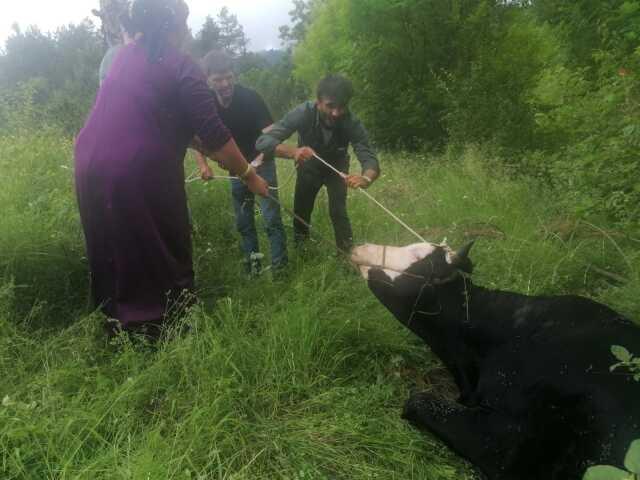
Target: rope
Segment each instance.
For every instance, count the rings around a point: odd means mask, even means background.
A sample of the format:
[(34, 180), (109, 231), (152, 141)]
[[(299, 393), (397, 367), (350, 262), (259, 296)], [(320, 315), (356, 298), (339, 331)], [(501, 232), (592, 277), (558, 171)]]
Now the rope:
[[(185, 180), (185, 183), (191, 183), (202, 179), (199, 176), (199, 171), (197, 170)], [(219, 179), (224, 180), (239, 180), (239, 177), (235, 176), (229, 176), (215, 175), (208, 180), (215, 180)], [(279, 190), (282, 186), (277, 187), (269, 186), (268, 188), (271, 190)]]
[[(355, 267), (356, 272), (359, 268), (350, 261), (350, 252), (346, 252), (324, 237), (318, 234), (316, 230), (311, 225), (290, 209), (284, 205), (270, 194), (266, 197), (275, 203), (290, 216), (311, 230), (315, 231), (315, 236), (323, 242), (338, 250), (342, 255), (342, 259), (351, 267)], [(367, 192), (360, 188), (357, 189), (364, 194), (421, 241), (426, 243), (426, 240)], [(387, 270), (394, 271), (419, 279), (425, 279), (424, 276), (412, 274), (406, 271), (398, 271), (392, 268), (387, 267), (384, 265), (386, 258), (386, 245), (383, 251), (383, 263), (382, 268)], [(316, 158), (344, 179), (348, 176), (328, 163), (316, 154), (313, 154)], [(199, 170), (195, 170), (184, 182), (189, 183), (199, 180)], [(220, 176), (216, 175), (211, 179), (239, 179), (235, 176)], [(278, 187), (269, 186), (269, 190), (279, 190), (282, 186)], [(373, 268), (381, 266), (379, 265), (362, 265), (369, 266)]]
[[(338, 250), (338, 252), (342, 254), (349, 264), (349, 265), (353, 266), (348, 259), (351, 254), (338, 247), (332, 242), (317, 233), (317, 232), (311, 225), (290, 209), (283, 204), (270, 194), (268, 194), (266, 198), (270, 199), (289, 215), (305, 226), (310, 230), (315, 231), (315, 236), (325, 243)], [(185, 183), (191, 183), (200, 180), (200, 173), (197, 168), (185, 181)], [(216, 175), (210, 180), (221, 179), (240, 179), (236, 176), (222, 176)], [(269, 190), (279, 190), (283, 185), (278, 186), (280, 187), (275, 187), (269, 186)]]
[[(356, 189), (361, 192), (372, 201), (381, 208), (397, 222), (401, 225), (416, 237), (423, 243), (427, 243), (425, 239), (387, 208), (379, 202), (370, 194), (365, 190), (361, 188)], [(327, 162), (316, 154), (314, 152), (314, 157), (332, 170), (344, 179), (348, 176), (334, 167)]]
[(342, 260), (357, 271), (359, 266), (367, 266), (373, 268), (382, 268), (382, 269), (406, 275), (410, 277), (422, 280), (427, 280), (424, 276), (415, 274), (405, 271), (398, 270), (385, 265), (384, 264), (386, 256), (386, 246), (384, 246), (384, 250), (383, 265), (371, 264), (363, 264), (355, 265), (350, 259), (351, 253), (344, 250), (338, 247), (331, 241), (325, 237), (317, 233), (317, 230), (313, 229), (312, 225), (308, 223), (276, 199), (270, 195), (267, 197), (278, 205), (288, 214), (314, 232), (315, 236), (323, 242), (332, 247), (337, 249), (340, 254), (342, 254)]
[[(335, 248), (341, 255), (341, 260), (347, 263), (348, 266), (358, 271), (358, 266), (354, 264), (350, 261), (350, 253), (336, 246), (334, 242), (321, 235), (307, 222), (289, 208), (284, 205), (270, 194), (265, 198), (268, 198), (279, 206), (284, 211), (293, 218), (295, 219), (314, 232), (315, 237), (332, 248)], [(425, 280), (425, 277), (421, 275), (417, 275), (406, 271), (402, 271), (386, 266), (383, 257), (383, 265), (371, 264), (361, 264), (360, 266), (367, 266), (373, 268), (378, 268), (382, 267), (383, 269), (407, 275), (407, 276), (418, 279)], [(187, 181), (191, 182), (195, 180), (199, 180), (198, 176)], [(230, 178), (234, 179), (238, 177), (223, 177), (221, 176), (213, 178)], [(196, 175), (200, 173), (197, 171)]]
[[(185, 181), (185, 183), (191, 183), (196, 181), (201, 180), (198, 169), (196, 172), (188, 177)], [(230, 176), (224, 176), (214, 175), (211, 179), (211, 180), (220, 179), (238, 179), (238, 177)]]
[[(427, 243), (425, 239), (390, 210), (378, 201), (364, 189), (358, 188), (357, 190), (364, 194), (367, 198), (373, 202), (378, 206), (386, 213), (423, 243)], [(313, 156), (341, 177), (341, 178), (346, 179), (347, 175), (340, 171), (316, 154), (314, 152)], [(190, 183), (198, 180), (199, 171), (197, 170), (185, 180), (185, 183)], [(236, 179), (239, 177), (225, 176), (220, 176), (216, 175), (212, 179)], [(279, 187), (273, 187), (269, 186), (269, 190), (279, 190), (283, 185), (282, 183)], [(300, 218), (298, 220), (305, 224)], [(286, 183), (289, 181), (293, 175), (289, 178)]]
[[(201, 180), (199, 170), (195, 170), (185, 181), (186, 184), (191, 183), (196, 181)], [(292, 174), (288, 177), (284, 183), (279, 183), (278, 187), (269, 186), (268, 188), (271, 190), (280, 190), (285, 185), (289, 183), (295, 173), (295, 169)], [(210, 180), (222, 179), (229, 180), (238, 180), (240, 177), (235, 176), (214, 175)]]
[[(346, 259), (350, 256), (350, 252), (345, 251), (326, 238), (318, 234), (316, 230), (307, 222), (298, 215), (275, 198), (274, 198), (270, 193), (267, 197), (276, 204), (289, 215), (305, 226), (310, 230), (313, 230), (318, 238), (332, 247), (337, 249), (340, 254), (344, 255)], [(351, 265), (351, 262), (348, 263)]]

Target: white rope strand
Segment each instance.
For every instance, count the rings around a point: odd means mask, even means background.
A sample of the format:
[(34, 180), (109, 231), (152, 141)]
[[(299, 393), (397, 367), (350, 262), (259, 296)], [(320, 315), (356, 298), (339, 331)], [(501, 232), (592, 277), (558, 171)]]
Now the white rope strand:
[[(415, 236), (422, 242), (426, 243), (425, 239), (398, 217), (394, 214), (387, 208), (379, 202), (370, 194), (365, 190), (359, 187), (358, 190), (364, 194), (377, 205), (381, 208), (395, 220), (406, 229)], [(316, 158), (344, 179), (348, 176), (334, 167), (320, 157), (314, 153), (314, 157)]]
[[(358, 188), (357, 190), (363, 193), (366, 197), (372, 201), (390, 216), (398, 223), (422, 242), (426, 243), (425, 239), (390, 210), (378, 201), (364, 189)], [(341, 178), (346, 179), (347, 175), (340, 171), (316, 154), (314, 152), (313, 156), (341, 177)], [(198, 171), (196, 171), (184, 181), (186, 183), (190, 183), (199, 180)], [(230, 176), (222, 176), (216, 175), (211, 179), (238, 179), (238, 177)], [(277, 190), (281, 187), (275, 187), (269, 186), (269, 190)]]
[[(229, 176), (215, 175), (208, 180), (239, 180), (239, 177), (235, 176)], [(206, 181), (201, 179), (198, 175), (200, 173), (196, 171), (185, 180), (185, 183), (191, 183), (197, 181)], [(274, 187), (269, 185), (268, 188), (271, 190), (278, 190), (282, 187)]]
[[(189, 178), (185, 180), (185, 183), (191, 183), (199, 180), (204, 181), (197, 175), (200, 172), (196, 172), (196, 176), (190, 176)], [(238, 179), (238, 177), (228, 176), (215, 175), (209, 180), (222, 179)]]

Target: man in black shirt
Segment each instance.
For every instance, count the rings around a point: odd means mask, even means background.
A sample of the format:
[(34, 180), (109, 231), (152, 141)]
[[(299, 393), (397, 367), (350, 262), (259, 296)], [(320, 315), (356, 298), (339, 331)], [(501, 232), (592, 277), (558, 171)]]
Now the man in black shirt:
[[(202, 63), (210, 86), (215, 94), (219, 116), (231, 132), (243, 155), (250, 161), (257, 171), (270, 185), (270, 196), (278, 199), (276, 166), (273, 154), (262, 155), (255, 148), (256, 140), (266, 128), (271, 126), (273, 121), (266, 104), (257, 92), (236, 83), (231, 57), (220, 51), (212, 51), (204, 57)], [(254, 196), (243, 182), (234, 178), (231, 182), (232, 196), (236, 219), (236, 226), (241, 236), (241, 246), (244, 253), (248, 274), (259, 275), (261, 267), (258, 238), (255, 225), (254, 210)], [(281, 217), (279, 204), (268, 198), (259, 197), (258, 201), (266, 224), (266, 231), (270, 242), (272, 267), (275, 273), (287, 265), (286, 239)], [(214, 175), (202, 155), (196, 154), (202, 178), (207, 181)]]
[[(346, 208), (347, 188), (367, 188), (379, 175), (380, 170), (376, 154), (369, 142), (367, 133), (362, 124), (348, 109), (348, 104), (353, 94), (352, 86), (349, 80), (339, 75), (330, 75), (319, 81), (316, 102), (308, 101), (293, 109), (257, 140), (256, 148), (266, 155), (276, 155), (294, 159), (298, 165), (294, 202), (294, 211), (305, 223), (309, 223), (316, 197), (322, 186), (326, 186), (329, 200), (329, 210), (338, 249), (347, 253), (352, 247), (352, 231)], [(348, 147), (350, 143), (363, 170), (361, 175), (349, 175), (349, 162)], [(309, 236), (308, 227), (295, 218), (294, 223), (295, 242), (299, 243)], [(298, 132), (298, 148), (283, 144), (294, 132)], [(320, 161), (318, 156), (344, 174), (344, 179)]]

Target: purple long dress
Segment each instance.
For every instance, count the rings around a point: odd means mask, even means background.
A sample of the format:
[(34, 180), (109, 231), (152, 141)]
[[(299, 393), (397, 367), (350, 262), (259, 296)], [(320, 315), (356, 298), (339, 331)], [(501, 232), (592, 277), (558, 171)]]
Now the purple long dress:
[(169, 301), (184, 290), (192, 290), (194, 282), (189, 219), (185, 192), (183, 162), (188, 144), (196, 134), (210, 150), (217, 150), (232, 137), (218, 117), (213, 96), (199, 67), (191, 58), (174, 48), (168, 46), (159, 62), (150, 63), (144, 46), (132, 43), (120, 51), (99, 91), (93, 110), (76, 140), (75, 155), (76, 188), (91, 274), (93, 298), (107, 316), (119, 320), (124, 329), (132, 328), (146, 322), (161, 323), (167, 310)]

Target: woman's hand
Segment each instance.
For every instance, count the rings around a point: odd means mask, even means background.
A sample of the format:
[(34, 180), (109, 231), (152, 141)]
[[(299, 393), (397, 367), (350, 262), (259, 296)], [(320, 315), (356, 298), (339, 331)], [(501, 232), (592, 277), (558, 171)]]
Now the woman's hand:
[(238, 148), (235, 140), (232, 138), (214, 154), (220, 161), (222, 166), (233, 175), (237, 175), (247, 186), (252, 193), (265, 197), (269, 196), (268, 184), (264, 179), (257, 174), (255, 170), (246, 160)]
[(209, 166), (205, 157), (200, 152), (196, 151), (195, 153), (196, 161), (200, 174), (201, 180), (207, 181), (213, 179), (214, 175), (212, 170)]
[(203, 181), (207, 181), (212, 180), (215, 176), (212, 170), (209, 165), (205, 163), (204, 165), (199, 165), (200, 176)]

